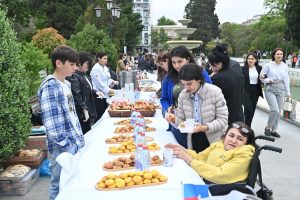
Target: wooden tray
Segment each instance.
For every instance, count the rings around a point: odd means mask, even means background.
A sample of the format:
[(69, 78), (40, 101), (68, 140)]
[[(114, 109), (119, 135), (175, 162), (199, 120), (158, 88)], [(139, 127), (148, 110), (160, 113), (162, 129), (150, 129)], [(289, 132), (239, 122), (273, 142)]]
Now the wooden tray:
[[(130, 117), (131, 115), (131, 110), (108, 110), (108, 112), (111, 118), (112, 117)], [(154, 116), (156, 112), (156, 110), (148, 110), (150, 111), (146, 110), (147, 111), (143, 110), (138, 110), (136, 111), (140, 112), (143, 117), (154, 117)]]
[[(133, 152), (121, 153), (112, 153), (108, 152), (109, 155), (128, 155), (136, 153), (135, 152), (134, 150)], [(158, 149), (152, 150), (147, 150), (150, 152), (160, 151), (161, 150), (160, 146)]]
[[(124, 119), (124, 120), (119, 120), (114, 122), (114, 125), (131, 125), (130, 120), (131, 119)], [(153, 123), (153, 121), (149, 119), (145, 119), (146, 124)], [(126, 120), (127, 120), (127, 123), (121, 123), (119, 122), (123, 121)]]
[[(123, 144), (121, 143), (126, 142), (128, 141), (116, 142), (109, 142), (105, 141), (105, 143), (110, 144)], [(151, 137), (146, 136), (147, 143), (148, 142), (154, 141), (154, 139), (155, 138)]]
[(95, 186), (96, 190), (102, 191), (106, 191), (121, 190), (128, 189), (137, 188), (150, 186), (154, 186), (163, 184), (167, 183), (167, 180), (163, 182), (153, 183), (139, 185), (127, 186), (126, 186), (122, 188), (110, 188), (112, 189), (106, 188), (97, 188), (97, 186)]
[[(133, 166), (131, 167), (126, 168), (112, 169), (108, 169), (103, 167), (101, 168), (105, 171), (120, 171), (133, 169), (136, 167)], [(151, 164), (151, 166), (159, 166), (163, 165), (163, 161), (161, 164)]]
[[(119, 132), (121, 133), (117, 132), (114, 131), (115, 134), (131, 134), (134, 132)], [(147, 130), (144, 132), (153, 132), (157, 131), (155, 127), (153, 130), (147, 131)]]

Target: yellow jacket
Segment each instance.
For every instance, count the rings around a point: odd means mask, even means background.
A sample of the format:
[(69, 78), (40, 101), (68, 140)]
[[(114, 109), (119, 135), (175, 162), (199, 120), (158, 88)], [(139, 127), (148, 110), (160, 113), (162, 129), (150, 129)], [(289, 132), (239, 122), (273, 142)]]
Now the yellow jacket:
[(231, 183), (243, 181), (247, 179), (249, 171), (250, 163), (254, 153), (255, 149), (252, 145), (244, 145), (240, 147), (226, 151), (224, 147), (224, 141), (220, 141), (211, 144), (208, 148), (198, 154), (192, 150), (187, 150), (187, 152), (193, 159), (189, 165), (202, 177), (211, 182), (218, 183)]

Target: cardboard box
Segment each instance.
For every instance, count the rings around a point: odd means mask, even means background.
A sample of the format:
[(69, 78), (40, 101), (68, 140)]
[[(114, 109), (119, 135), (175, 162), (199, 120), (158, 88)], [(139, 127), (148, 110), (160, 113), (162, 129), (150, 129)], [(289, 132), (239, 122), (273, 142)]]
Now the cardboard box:
[(25, 149), (35, 149), (48, 150), (46, 142), (46, 135), (43, 135), (39, 136), (29, 136), (27, 140)]

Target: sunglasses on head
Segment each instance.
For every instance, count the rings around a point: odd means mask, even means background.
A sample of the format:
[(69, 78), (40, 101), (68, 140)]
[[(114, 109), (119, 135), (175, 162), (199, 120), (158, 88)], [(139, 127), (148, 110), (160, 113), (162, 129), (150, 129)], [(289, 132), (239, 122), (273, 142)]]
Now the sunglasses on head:
[(250, 131), (246, 128), (241, 126), (241, 125), (234, 123), (232, 123), (232, 127), (238, 129), (242, 128), (241, 129), (241, 131), (246, 134), (248, 134)]

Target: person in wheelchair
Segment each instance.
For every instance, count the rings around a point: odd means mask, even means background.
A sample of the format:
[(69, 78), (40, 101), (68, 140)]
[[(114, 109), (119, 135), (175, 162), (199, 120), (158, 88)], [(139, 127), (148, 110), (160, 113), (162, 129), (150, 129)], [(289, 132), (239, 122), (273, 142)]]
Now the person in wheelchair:
[(210, 146), (203, 151), (197, 154), (195, 151), (187, 149), (178, 144), (168, 144), (164, 147), (173, 149), (173, 154), (178, 158), (183, 160), (195, 170), (199, 175), (210, 183), (217, 183), (217, 184), (242, 182), (246, 180), (248, 176), (250, 164), (254, 153), (257, 146), (255, 142), (255, 135), (253, 130), (243, 122), (235, 122), (230, 124), (226, 132), (222, 137), (222, 140), (211, 144)]

